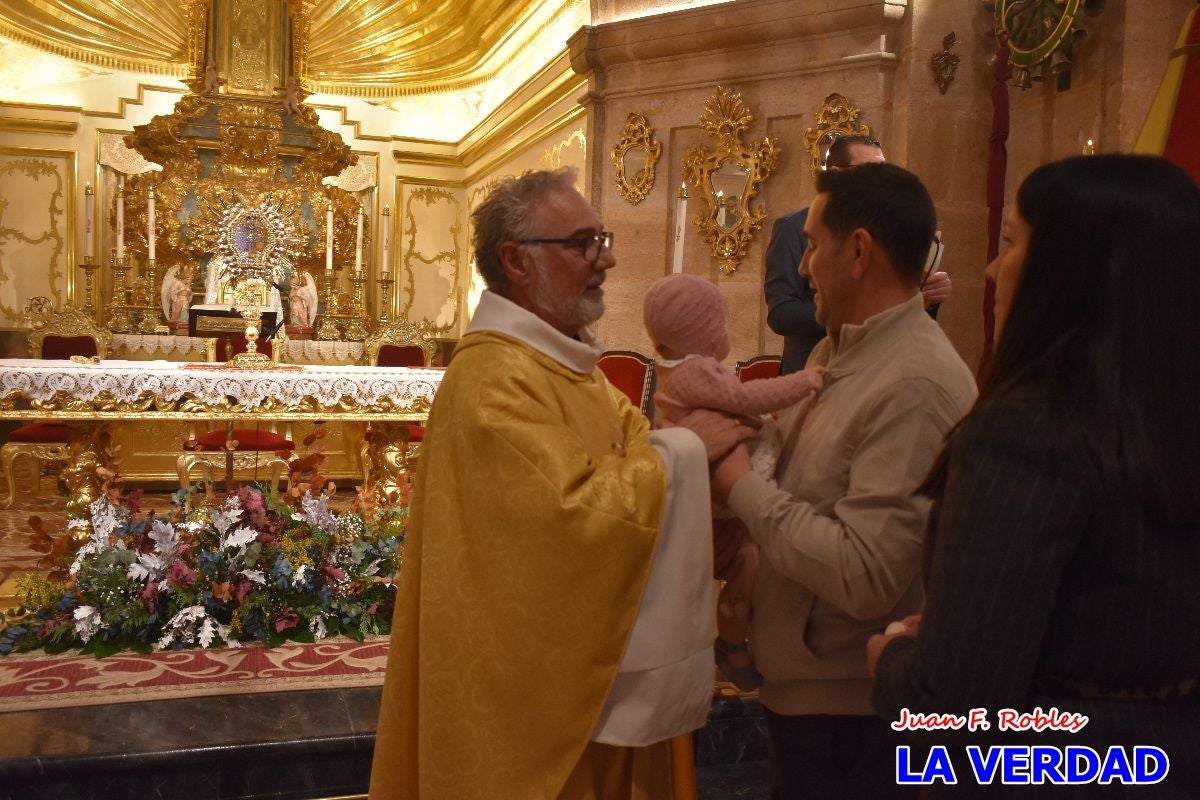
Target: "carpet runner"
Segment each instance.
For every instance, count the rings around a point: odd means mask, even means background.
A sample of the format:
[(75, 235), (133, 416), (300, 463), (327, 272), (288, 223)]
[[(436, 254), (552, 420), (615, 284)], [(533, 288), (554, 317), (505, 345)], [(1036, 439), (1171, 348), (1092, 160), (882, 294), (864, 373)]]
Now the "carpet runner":
[(122, 653), (101, 659), (70, 653), (51, 655), (37, 652), (0, 657), (0, 712), (204, 696), (382, 685), (389, 642), (384, 638), (364, 642), (342, 639), (311, 643), (291, 643), (271, 649), (255, 645), (226, 649), (165, 651), (148, 654)]

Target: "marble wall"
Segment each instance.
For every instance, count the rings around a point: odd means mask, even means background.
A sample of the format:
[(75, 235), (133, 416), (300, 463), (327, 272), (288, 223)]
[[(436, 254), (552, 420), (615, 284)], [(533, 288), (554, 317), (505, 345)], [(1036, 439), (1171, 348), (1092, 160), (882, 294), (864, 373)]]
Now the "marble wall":
[[(936, 201), (947, 247), (943, 265), (953, 276), (955, 293), (938, 319), (969, 365), (977, 365), (982, 347), (983, 270), (987, 249), (985, 188), (991, 116), (993, 13), (981, 3), (922, 0), (745, 0), (595, 26), (582, 31), (571, 40), (572, 64), (589, 79), (587, 102), (593, 150), (590, 159), (592, 198), (610, 228), (617, 232), (619, 264), (606, 285), (609, 309), (600, 331), (609, 347), (649, 351), (639, 314), (643, 289), (670, 269), (675, 204), (684, 151), (695, 144), (713, 144), (697, 124), (703, 105), (718, 84), (738, 91), (756, 118), (744, 138), (777, 137), (782, 151), (777, 171), (766, 180), (760, 195), (768, 216), (734, 275), (724, 276), (689, 223), (683, 270), (715, 281), (725, 294), (732, 318), (732, 361), (782, 349), (780, 340), (767, 328), (762, 294), (763, 256), (773, 219), (808, 204), (814, 190), (803, 138), (827, 94), (839, 91), (863, 112), (862, 119), (883, 142), (889, 159), (919, 173)], [(1112, 0), (1099, 16), (1085, 20), (1089, 34), (1076, 49), (1071, 89), (1059, 92), (1051, 80), (1024, 91), (1012, 86), (1007, 197), (1011, 199), (1021, 178), (1038, 164), (1079, 152), (1086, 138), (1094, 138), (1100, 151), (1130, 150), (1192, 0)], [(607, 155), (630, 111), (645, 114), (663, 148), (656, 187), (644, 201), (632, 207), (618, 194)], [(950, 31), (956, 33), (959, 66), (945, 95), (935, 86), (930, 60)]]

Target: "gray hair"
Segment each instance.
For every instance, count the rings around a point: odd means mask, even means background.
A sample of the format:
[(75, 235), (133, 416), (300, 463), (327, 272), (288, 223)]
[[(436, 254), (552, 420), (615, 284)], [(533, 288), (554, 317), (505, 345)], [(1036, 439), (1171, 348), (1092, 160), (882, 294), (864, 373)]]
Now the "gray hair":
[(472, 245), (477, 269), (488, 289), (501, 294), (508, 288), (508, 281), (500, 257), (500, 246), (503, 242), (535, 237), (532, 209), (552, 189), (575, 189), (577, 170), (571, 166), (557, 169), (528, 171), (517, 177), (506, 177), (494, 186), (479, 206), (471, 214), (473, 226)]

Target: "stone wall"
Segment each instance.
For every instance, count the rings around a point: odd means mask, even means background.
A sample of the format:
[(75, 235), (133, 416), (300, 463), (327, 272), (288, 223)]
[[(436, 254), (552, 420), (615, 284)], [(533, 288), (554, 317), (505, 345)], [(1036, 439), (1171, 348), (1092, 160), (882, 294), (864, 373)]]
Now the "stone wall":
[[(738, 91), (756, 118), (744, 140), (777, 136), (782, 153), (777, 171), (766, 180), (759, 197), (768, 215), (735, 274), (723, 275), (689, 221), (683, 271), (709, 278), (721, 287), (730, 309), (734, 360), (781, 349), (781, 340), (768, 329), (762, 295), (763, 255), (773, 220), (810, 202), (814, 186), (803, 138), (827, 94), (838, 91), (863, 112), (862, 119), (884, 143), (888, 158), (920, 174), (934, 197), (947, 247), (943, 265), (953, 276), (955, 292), (938, 319), (969, 365), (977, 365), (982, 347), (983, 272), (987, 247), (985, 190), (991, 115), (993, 13), (978, 2), (934, 2), (930, 0), (746, 0), (589, 27), (570, 40), (573, 68), (587, 76), (592, 200), (617, 237), (618, 266), (606, 285), (609, 311), (600, 329), (608, 347), (650, 350), (640, 319), (640, 296), (651, 282), (669, 271), (676, 199), (684, 151), (693, 145), (714, 143), (697, 125), (703, 106), (718, 84)], [(1071, 89), (1059, 92), (1051, 79), (1024, 91), (1010, 86), (1011, 117), (1007, 197), (1012, 198), (1022, 177), (1040, 163), (1078, 153), (1090, 137), (1101, 151), (1130, 150), (1192, 0), (1111, 0), (1099, 16), (1087, 19), (1088, 37), (1076, 48)], [(655, 189), (635, 207), (618, 195), (608, 154), (630, 111), (645, 115), (662, 146)], [(946, 94), (939, 93), (929, 61), (950, 31), (956, 33), (959, 67)], [(699, 198), (689, 200), (688, 216), (693, 218)]]

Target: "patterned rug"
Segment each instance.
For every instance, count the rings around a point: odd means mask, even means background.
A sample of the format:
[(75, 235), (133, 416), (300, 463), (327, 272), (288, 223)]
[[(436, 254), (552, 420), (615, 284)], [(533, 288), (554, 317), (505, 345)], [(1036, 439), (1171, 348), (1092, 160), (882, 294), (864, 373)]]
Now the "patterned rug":
[(387, 638), (362, 642), (340, 639), (309, 644), (293, 643), (273, 648), (253, 646), (231, 649), (164, 651), (147, 654), (123, 653), (101, 659), (74, 654), (50, 655), (35, 653), (0, 656), (0, 712), (28, 709), (93, 705), (202, 696), (382, 685), (388, 650)]

